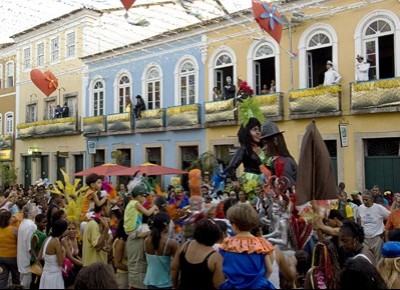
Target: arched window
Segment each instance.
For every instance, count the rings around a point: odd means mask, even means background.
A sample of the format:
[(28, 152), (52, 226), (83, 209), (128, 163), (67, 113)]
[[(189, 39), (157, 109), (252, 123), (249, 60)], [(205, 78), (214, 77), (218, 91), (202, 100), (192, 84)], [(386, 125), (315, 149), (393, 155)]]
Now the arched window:
[(130, 102), (131, 98), (130, 87), (130, 80), (128, 76), (125, 75), (121, 77), (120, 78), (118, 82), (118, 96), (119, 100), (118, 101), (119, 113), (122, 113), (126, 111), (126, 106), (131, 103)]
[(7, 134), (11, 135), (13, 134), (14, 122), (14, 116), (13, 112), (7, 112), (5, 115), (5, 132), (6, 136)]
[(375, 79), (390, 78), (395, 76), (394, 31), (394, 27), (387, 21), (383, 19), (375, 19), (370, 21), (365, 30), (363, 37), (363, 43), (366, 59), (370, 64), (370, 79)]
[(302, 34), (300, 38), (298, 47), (299, 51), (299, 88), (311, 88), (323, 84), (327, 61), (333, 61), (333, 68), (340, 73), (338, 65), (338, 37), (334, 28), (328, 24), (318, 23), (307, 28)]
[(14, 85), (14, 63), (12, 62), (8, 62), (6, 65), (6, 87), (13, 87)]
[(195, 89), (196, 81), (195, 68), (194, 64), (190, 61), (185, 61), (182, 65), (180, 69), (179, 82), (179, 95), (180, 105), (194, 104), (195, 102)]
[(157, 109), (161, 108), (161, 77), (159, 69), (155, 67), (151, 67), (153, 68), (150, 68), (146, 76), (147, 105), (148, 109)]
[(93, 116), (99, 116), (104, 115), (104, 96), (105, 92), (104, 89), (104, 85), (102, 81), (96, 81), (93, 88)]
[(310, 39), (308, 42), (307, 51), (307, 81), (308, 87), (314, 87), (324, 83), (324, 74), (326, 70), (326, 63), (328, 60), (332, 61), (332, 45), (331, 41), (329, 37), (326, 33), (322, 32), (316, 32)]
[(219, 88), (221, 92), (224, 92), (224, 84), (226, 81), (226, 77), (230, 76), (232, 79), (233, 83), (235, 83), (235, 80), (233, 74), (233, 62), (231, 56), (225, 53), (222, 53), (216, 60), (214, 68), (215, 70), (215, 86)]
[(268, 92), (271, 86), (270, 84), (272, 80), (276, 81), (275, 53), (274, 49), (271, 45), (267, 43), (263, 43), (256, 48), (253, 58), (254, 62), (254, 87), (256, 95), (265, 94), (261, 92), (263, 85), (267, 85)]

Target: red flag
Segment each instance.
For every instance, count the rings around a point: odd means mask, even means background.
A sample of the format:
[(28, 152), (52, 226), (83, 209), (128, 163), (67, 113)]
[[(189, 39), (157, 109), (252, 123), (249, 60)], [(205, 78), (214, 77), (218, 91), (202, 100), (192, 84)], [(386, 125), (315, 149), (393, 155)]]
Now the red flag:
[(279, 43), (280, 43), (284, 21), (281, 19), (281, 15), (277, 10), (277, 6), (272, 6), (268, 3), (257, 0), (252, 0), (252, 6), (254, 17), (260, 27)]
[(121, 0), (122, 3), (126, 10), (128, 11), (131, 6), (133, 5), (136, 0)]

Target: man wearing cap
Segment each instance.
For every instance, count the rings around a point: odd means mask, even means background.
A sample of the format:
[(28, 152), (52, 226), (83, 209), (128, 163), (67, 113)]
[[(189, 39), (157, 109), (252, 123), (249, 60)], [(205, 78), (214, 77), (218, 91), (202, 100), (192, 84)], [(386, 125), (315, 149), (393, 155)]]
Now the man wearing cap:
[(141, 204), (146, 200), (145, 198), (148, 194), (146, 187), (142, 184), (137, 184), (128, 195), (131, 198), (124, 212), (124, 229), (128, 237), (126, 245), (128, 261), (127, 263), (128, 269), (128, 282), (131, 289), (145, 289), (146, 287), (143, 283), (147, 266), (143, 250), (144, 244), (144, 238), (143, 234), (146, 229), (142, 226), (142, 218), (143, 214), (149, 216), (158, 212), (158, 208), (154, 204), (151, 208), (147, 209)]
[(357, 190), (353, 190), (351, 193), (351, 198), (350, 202), (358, 206), (360, 206), (362, 203), (360, 199), (360, 197), (361, 193)]
[(369, 79), (369, 73), (370, 63), (368, 63), (364, 61), (364, 57), (360, 55), (357, 55), (356, 60), (357, 60), (356, 69), (356, 80), (357, 82), (364, 81), (368, 81)]
[(333, 65), (332, 61), (327, 61), (326, 66), (327, 70), (324, 75), (324, 81), (323, 85), (326, 86), (334, 85), (338, 85), (340, 81), (342, 78), (340, 74), (335, 70), (333, 69)]

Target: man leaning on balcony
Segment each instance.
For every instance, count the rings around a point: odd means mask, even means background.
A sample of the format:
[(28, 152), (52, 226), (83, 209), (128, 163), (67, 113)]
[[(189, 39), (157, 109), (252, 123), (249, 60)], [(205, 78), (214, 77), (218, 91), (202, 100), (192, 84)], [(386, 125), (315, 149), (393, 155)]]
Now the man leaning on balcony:
[(327, 61), (326, 66), (327, 70), (324, 75), (324, 81), (323, 85), (326, 86), (334, 85), (338, 85), (339, 83), (342, 78), (340, 74), (335, 70), (333, 68), (333, 64), (331, 61)]

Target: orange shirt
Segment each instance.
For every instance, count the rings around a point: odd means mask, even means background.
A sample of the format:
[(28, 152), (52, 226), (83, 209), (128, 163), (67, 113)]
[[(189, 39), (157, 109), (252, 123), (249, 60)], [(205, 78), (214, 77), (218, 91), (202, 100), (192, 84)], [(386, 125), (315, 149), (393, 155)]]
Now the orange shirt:
[(23, 213), (21, 212), (19, 212), (15, 214), (14, 215), (15, 220), (11, 225), (17, 228), (17, 230), (20, 224), (23, 220)]
[(390, 214), (388, 219), (385, 225), (385, 229), (387, 230), (398, 229), (400, 228), (400, 209), (397, 209)]
[(17, 237), (14, 233), (14, 228), (13, 226), (9, 226), (4, 228), (0, 228), (0, 257), (7, 258), (12, 258), (17, 257)]
[(86, 193), (82, 202), (82, 215), (81, 217), (83, 221), (87, 221), (88, 220), (86, 216), (87, 211), (89, 210), (90, 206), (91, 203), (94, 202), (92, 195), (94, 192), (93, 190), (89, 188)]

